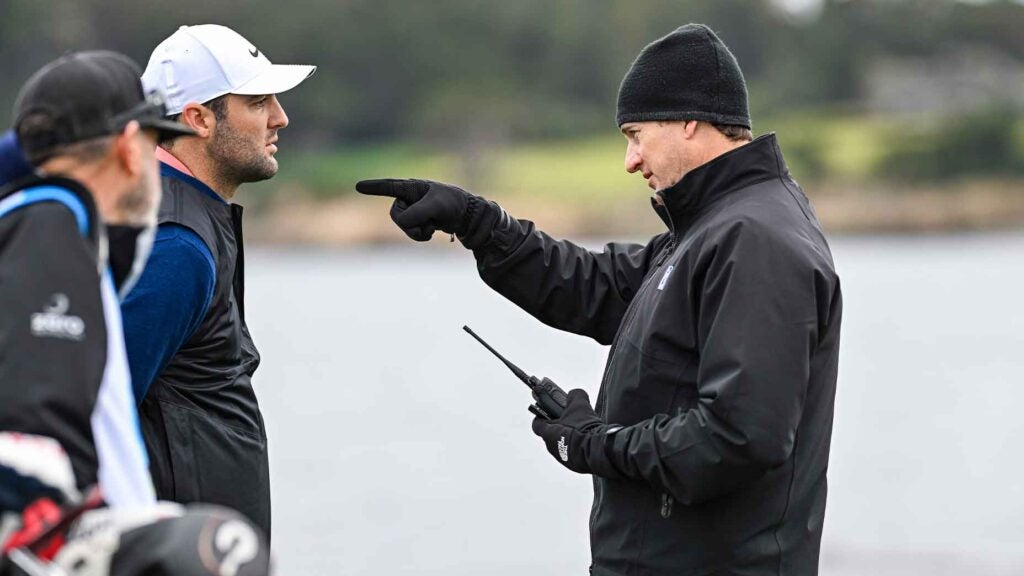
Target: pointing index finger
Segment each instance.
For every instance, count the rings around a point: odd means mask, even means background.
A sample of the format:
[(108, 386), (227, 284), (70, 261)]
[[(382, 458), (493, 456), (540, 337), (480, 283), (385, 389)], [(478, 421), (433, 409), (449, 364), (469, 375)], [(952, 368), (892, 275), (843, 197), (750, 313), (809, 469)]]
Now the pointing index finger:
[(409, 204), (414, 203), (421, 198), (426, 191), (427, 186), (424, 182), (405, 179), (373, 179), (356, 182), (356, 191), (368, 195), (391, 197), (402, 200)]

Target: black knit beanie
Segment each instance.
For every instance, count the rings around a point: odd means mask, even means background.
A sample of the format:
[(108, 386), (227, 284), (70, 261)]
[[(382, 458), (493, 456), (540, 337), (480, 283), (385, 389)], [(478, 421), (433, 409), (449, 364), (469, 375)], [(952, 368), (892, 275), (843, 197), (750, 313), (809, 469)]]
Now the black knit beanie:
[(735, 125), (751, 128), (745, 81), (736, 59), (714, 32), (703, 24), (687, 24), (646, 46), (633, 63), (623, 80), (619, 90), (616, 121), (619, 126), (628, 122), (668, 120), (700, 120), (718, 124)]

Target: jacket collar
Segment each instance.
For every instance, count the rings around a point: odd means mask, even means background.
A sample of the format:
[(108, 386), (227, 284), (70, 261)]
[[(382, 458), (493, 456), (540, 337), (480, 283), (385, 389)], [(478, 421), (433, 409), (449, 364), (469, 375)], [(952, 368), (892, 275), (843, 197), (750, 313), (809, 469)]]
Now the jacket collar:
[(169, 166), (186, 175), (195, 177), (194, 173), (179, 159), (166, 149), (160, 146), (156, 147), (156, 158), (161, 163)]
[(193, 176), (180, 171), (169, 164), (162, 162), (160, 164), (161, 176), (171, 178), (182, 181), (194, 188), (224, 204), (231, 204), (218, 194), (210, 187), (198, 179)]
[(706, 208), (732, 192), (788, 173), (788, 169), (777, 143), (776, 135), (772, 133), (760, 137), (747, 144), (719, 156), (689, 172), (677, 183), (656, 193), (663, 200), (663, 206), (651, 199), (655, 210), (669, 228), (675, 233), (684, 227)]

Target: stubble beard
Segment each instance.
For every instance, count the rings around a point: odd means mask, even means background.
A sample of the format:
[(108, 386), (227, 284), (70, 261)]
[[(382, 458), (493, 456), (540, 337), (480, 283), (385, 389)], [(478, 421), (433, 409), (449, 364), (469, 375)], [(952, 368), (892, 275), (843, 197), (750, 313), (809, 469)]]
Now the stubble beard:
[(219, 126), (209, 144), (208, 153), (219, 174), (221, 182), (237, 187), (241, 184), (262, 181), (272, 178), (278, 172), (278, 161), (267, 153), (264, 142), (254, 143), (248, 138), (233, 130), (229, 123), (225, 122)]
[(134, 226), (148, 226), (155, 223), (161, 197), (161, 184), (155, 166), (150, 173), (144, 174), (138, 183), (133, 189), (117, 198), (116, 207), (118, 214), (122, 215), (123, 224)]

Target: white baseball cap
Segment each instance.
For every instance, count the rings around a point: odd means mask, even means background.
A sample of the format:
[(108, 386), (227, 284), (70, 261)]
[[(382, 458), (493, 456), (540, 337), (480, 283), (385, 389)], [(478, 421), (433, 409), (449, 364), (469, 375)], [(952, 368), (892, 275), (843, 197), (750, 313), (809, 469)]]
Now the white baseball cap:
[(224, 26), (207, 24), (191, 26), (182, 26), (155, 48), (141, 79), (146, 92), (157, 89), (165, 95), (168, 115), (179, 114), (188, 102), (203, 103), (228, 93), (243, 95), (277, 94), (292, 89), (315, 72), (317, 66), (301, 65), (275, 65), (259, 50), (238, 33)]

